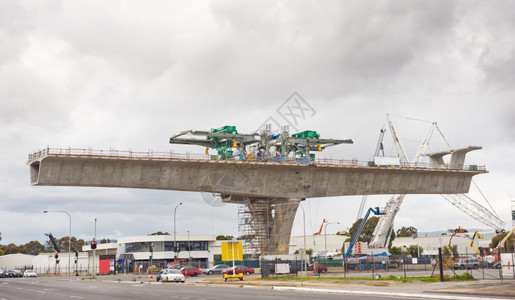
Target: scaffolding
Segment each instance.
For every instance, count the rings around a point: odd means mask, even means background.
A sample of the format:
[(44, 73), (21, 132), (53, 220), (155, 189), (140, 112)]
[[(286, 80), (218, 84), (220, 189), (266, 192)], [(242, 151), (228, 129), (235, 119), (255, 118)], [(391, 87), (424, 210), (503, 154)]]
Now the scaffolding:
[(270, 250), (275, 249), (273, 244), (275, 240), (272, 235), (273, 227), (273, 212), (272, 199), (262, 198), (253, 198), (252, 200), (246, 197), (241, 205), (239, 203), (238, 216), (238, 230), (239, 238), (244, 241), (244, 254), (250, 257), (257, 257), (262, 254), (268, 254)]

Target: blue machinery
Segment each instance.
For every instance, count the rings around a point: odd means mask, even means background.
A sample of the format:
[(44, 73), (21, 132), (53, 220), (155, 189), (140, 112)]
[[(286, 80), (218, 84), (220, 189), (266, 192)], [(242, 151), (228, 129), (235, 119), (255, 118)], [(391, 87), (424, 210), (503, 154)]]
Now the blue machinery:
[(359, 226), (357, 231), (352, 239), (346, 252), (344, 256), (344, 258), (349, 258), (350, 252), (351, 254), (352, 249), (358, 238), (370, 214), (370, 212), (374, 213), (376, 215), (384, 215), (385, 213), (380, 211), (379, 207), (374, 208), (369, 208), (367, 212), (361, 222)]

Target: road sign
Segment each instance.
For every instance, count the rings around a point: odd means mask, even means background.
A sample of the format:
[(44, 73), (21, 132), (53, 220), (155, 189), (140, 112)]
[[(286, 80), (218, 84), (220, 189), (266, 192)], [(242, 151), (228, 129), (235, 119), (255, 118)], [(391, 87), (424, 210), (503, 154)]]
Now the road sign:
[(221, 245), (222, 257), (222, 261), (239, 260), (243, 260), (242, 242), (240, 241), (231, 241), (229, 242), (222, 242)]

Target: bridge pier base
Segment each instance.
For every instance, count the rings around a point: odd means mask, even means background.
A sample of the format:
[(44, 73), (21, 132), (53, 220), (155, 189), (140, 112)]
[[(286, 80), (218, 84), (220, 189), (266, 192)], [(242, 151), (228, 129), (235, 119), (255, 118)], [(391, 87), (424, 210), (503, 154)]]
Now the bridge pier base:
[(245, 238), (246, 245), (251, 248), (246, 250), (254, 255), (272, 255), (289, 254), (289, 249), (291, 232), (295, 216), (301, 199), (248, 197), (227, 195), (223, 197), (224, 202), (240, 204), (239, 234)]

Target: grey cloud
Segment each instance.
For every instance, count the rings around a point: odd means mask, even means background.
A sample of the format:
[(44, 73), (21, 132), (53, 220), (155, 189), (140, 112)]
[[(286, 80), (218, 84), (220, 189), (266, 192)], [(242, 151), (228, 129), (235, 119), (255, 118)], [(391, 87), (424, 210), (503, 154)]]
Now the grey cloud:
[[(169, 226), (171, 201), (189, 202), (180, 213), (191, 217), (187, 224), (191, 231), (202, 231), (213, 217), (214, 233), (236, 235), (237, 211), (231, 204), (217, 211), (206, 205), (199, 194), (129, 190), (30, 187), (26, 153), (46, 146), (154, 151), (203, 152), (200, 148), (169, 146), (169, 135), (185, 129), (205, 130), (225, 125), (236, 125), (241, 132), (251, 132), (272, 116), (285, 125), (276, 110), (294, 91), (298, 92), (316, 111), (316, 115), (301, 122), (299, 130), (317, 130), (326, 138), (353, 138), (356, 144), (337, 147), (323, 154), (335, 158), (368, 160), (373, 153), (386, 113), (436, 121), (453, 146), (482, 145), (486, 150), (470, 156), (480, 164), (486, 162), (494, 169), (486, 176), (509, 175), (512, 161), (502, 158), (501, 153), (508, 153), (514, 140), (513, 111), (513, 45), (514, 11), (507, 2), (433, 1), (429, 2), (397, 1), (352, 2), (348, 1), (267, 1), (157, 2), (145, 3), (122, 1), (114, 3), (55, 1), (3, 1), (0, 22), (0, 45), (0, 141), (4, 155), (1, 164), (6, 173), (0, 174), (1, 205), (6, 214), (17, 216), (30, 213), (46, 227), (58, 226), (41, 216), (40, 210), (58, 207), (72, 210), (77, 219), (77, 234), (88, 235), (95, 215), (104, 222), (103, 234), (144, 234)], [(310, 200), (306, 205), (315, 224), (327, 214), (343, 223), (352, 223), (360, 198)], [(426, 132), (413, 125), (399, 123), (399, 131), (405, 139), (419, 141)], [(410, 218), (411, 206), (407, 205), (396, 226), (412, 225), (425, 217)], [(31, 233), (8, 234), (0, 218), (3, 242), (20, 241)], [(507, 194), (509, 188), (499, 180), (486, 181), (489, 189)], [(331, 215), (341, 204), (350, 209), (336, 218)], [(150, 214), (152, 222), (137, 223)], [(303, 232), (297, 221), (295, 232)]]

